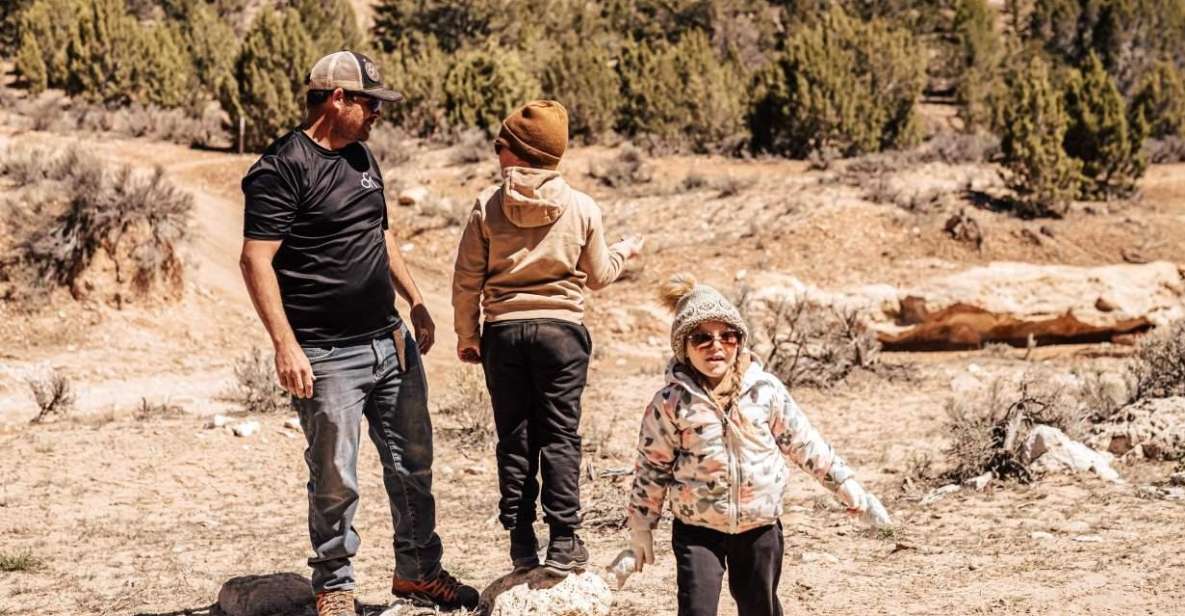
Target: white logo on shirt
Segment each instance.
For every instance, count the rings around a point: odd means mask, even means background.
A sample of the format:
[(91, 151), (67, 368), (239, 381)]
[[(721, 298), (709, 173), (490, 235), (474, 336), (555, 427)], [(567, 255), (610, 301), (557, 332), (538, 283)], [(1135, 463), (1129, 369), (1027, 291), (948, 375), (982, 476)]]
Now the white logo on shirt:
[(378, 187), (378, 181), (371, 177), (368, 172), (363, 172), (360, 184), (362, 188), (367, 189), (373, 189)]

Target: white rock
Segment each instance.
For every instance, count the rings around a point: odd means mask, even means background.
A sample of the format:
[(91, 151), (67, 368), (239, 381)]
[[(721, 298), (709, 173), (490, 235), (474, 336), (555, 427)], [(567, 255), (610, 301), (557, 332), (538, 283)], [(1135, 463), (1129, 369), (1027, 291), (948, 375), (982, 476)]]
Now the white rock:
[(957, 492), (962, 488), (956, 484), (949, 484), (932, 490), (922, 498), (921, 503), (924, 505), (931, 504), (940, 500), (947, 495)]
[(489, 616), (608, 616), (612, 601), (612, 594), (606, 582), (598, 575), (590, 571), (560, 577), (552, 576), (544, 568), (537, 568), (526, 573), (510, 574), (496, 580), (482, 592), (481, 611)]
[(400, 245), (399, 249), (401, 253), (408, 253), (414, 251), (415, 247), (413, 243), (408, 242)]
[(260, 428), (260, 423), (257, 421), (245, 421), (232, 426), (231, 429), (235, 436), (242, 437), (249, 437), (259, 432)]
[(1030, 538), (1034, 540), (1049, 540), (1054, 539), (1054, 535), (1050, 533), (1042, 531), (1034, 531), (1030, 533)]
[(284, 421), (283, 427), (291, 430), (299, 431), (303, 430), (299, 419), (294, 417), (288, 419)]
[(1021, 451), (1022, 462), (1028, 463), (1030, 469), (1039, 473), (1066, 471), (1075, 472), (1092, 471), (1105, 480), (1112, 482), (1121, 482), (1120, 476), (1110, 465), (1110, 455), (1098, 452), (1077, 441), (1072, 440), (1060, 430), (1046, 425), (1037, 425), (1030, 433)]
[(950, 388), (953, 393), (959, 394), (975, 392), (984, 388), (984, 383), (974, 375), (965, 373), (961, 373), (952, 379), (950, 383)]
[(294, 573), (277, 573), (268, 575), (256, 575), (233, 578), (224, 583), (218, 594), (218, 607), (225, 616), (271, 616), (277, 614), (302, 613), (315, 602), (310, 580)]
[(413, 186), (402, 191), (399, 195), (398, 200), (398, 204), (402, 206), (413, 206), (426, 202), (430, 196), (430, 192), (426, 187), (420, 186)]
[(1102, 536), (1096, 535), (1079, 535), (1072, 537), (1073, 541), (1085, 543), (1102, 543), (1104, 540)]
[(207, 422), (205, 427), (208, 429), (221, 428), (226, 426), (229, 420), (226, 416), (220, 414), (216, 414), (209, 422)]
[(839, 564), (839, 559), (834, 555), (822, 552), (813, 552), (805, 551), (800, 555), (801, 562), (806, 563), (822, 562), (832, 564)]
[(963, 483), (964, 486), (977, 491), (982, 491), (989, 485), (993, 478), (993, 475), (990, 471), (981, 475), (968, 480)]

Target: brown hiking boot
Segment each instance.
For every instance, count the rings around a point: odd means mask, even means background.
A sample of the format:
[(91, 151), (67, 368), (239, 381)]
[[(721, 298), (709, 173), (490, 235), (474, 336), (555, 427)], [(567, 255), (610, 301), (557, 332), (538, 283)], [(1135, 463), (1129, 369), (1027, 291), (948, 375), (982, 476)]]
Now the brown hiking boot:
[(438, 608), (444, 611), (454, 611), (460, 609), (475, 609), (479, 601), (479, 594), (475, 588), (462, 584), (447, 572), (443, 570), (432, 580), (422, 582), (406, 580), (395, 577), (392, 583), (392, 593), (398, 598), (406, 600), (419, 607)]
[(354, 594), (352, 590), (323, 591), (316, 595), (316, 604), (318, 616), (356, 616)]

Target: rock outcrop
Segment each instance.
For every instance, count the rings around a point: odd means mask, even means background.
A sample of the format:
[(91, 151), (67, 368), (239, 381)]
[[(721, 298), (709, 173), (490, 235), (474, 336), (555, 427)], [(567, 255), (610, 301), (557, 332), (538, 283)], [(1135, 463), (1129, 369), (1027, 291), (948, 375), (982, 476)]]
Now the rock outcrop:
[(556, 578), (541, 567), (525, 573), (510, 574), (496, 580), (482, 592), (480, 613), (490, 616), (607, 616), (610, 612), (612, 594), (606, 582), (598, 575), (590, 571)]
[(1060, 430), (1046, 425), (1037, 425), (1029, 434), (1021, 451), (1021, 459), (1030, 470), (1038, 473), (1059, 472), (1081, 472), (1092, 471), (1105, 480), (1113, 482), (1121, 481), (1117, 472), (1111, 467), (1109, 454), (1100, 453), (1081, 443), (1073, 440)]
[(1091, 427), (1091, 435), (1085, 440), (1091, 446), (1120, 456), (1131, 455), (1153, 459), (1178, 459), (1185, 455), (1185, 397), (1171, 397), (1160, 399), (1145, 399), (1126, 406), (1109, 419)]

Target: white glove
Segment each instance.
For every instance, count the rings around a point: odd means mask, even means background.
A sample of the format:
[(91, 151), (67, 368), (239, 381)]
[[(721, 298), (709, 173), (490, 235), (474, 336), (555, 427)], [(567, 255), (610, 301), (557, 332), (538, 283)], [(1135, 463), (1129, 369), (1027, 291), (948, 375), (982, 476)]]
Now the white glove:
[(892, 525), (891, 518), (878, 498), (864, 490), (857, 480), (853, 478), (845, 481), (841, 486), (838, 492), (839, 499), (847, 506), (850, 513), (859, 515), (862, 522), (873, 528), (884, 528)]
[(655, 561), (652, 531), (647, 529), (635, 529), (631, 531), (631, 546), (636, 557), (636, 570), (640, 572), (645, 564), (653, 564)]

